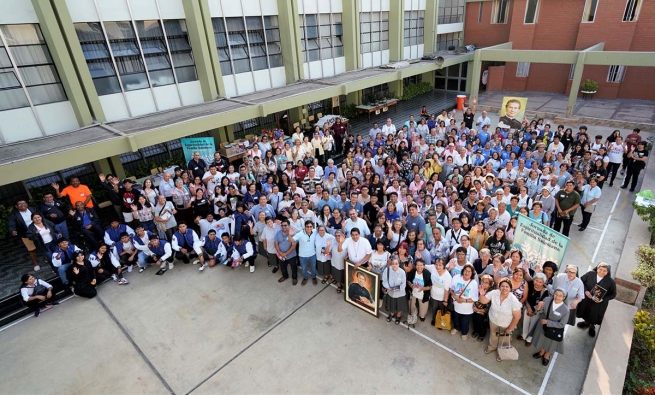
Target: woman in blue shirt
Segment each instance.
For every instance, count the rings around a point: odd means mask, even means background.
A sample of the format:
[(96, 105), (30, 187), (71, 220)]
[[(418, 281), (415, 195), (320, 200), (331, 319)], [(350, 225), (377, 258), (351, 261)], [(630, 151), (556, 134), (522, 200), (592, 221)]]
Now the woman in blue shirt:
[(596, 205), (601, 196), (602, 191), (598, 185), (598, 182), (596, 178), (591, 178), (588, 183), (582, 187), (582, 192), (581, 203), (583, 221), (580, 225), (579, 230), (584, 231), (588, 225)]

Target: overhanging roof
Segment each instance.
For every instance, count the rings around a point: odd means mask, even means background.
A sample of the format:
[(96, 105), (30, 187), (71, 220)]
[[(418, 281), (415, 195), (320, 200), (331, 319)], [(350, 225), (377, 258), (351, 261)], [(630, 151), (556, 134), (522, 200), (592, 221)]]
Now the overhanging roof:
[(419, 61), (401, 69), (382, 69), (378, 67), (358, 70), (316, 80), (306, 80), (285, 86), (252, 93), (232, 98), (223, 98), (213, 101), (145, 115), (124, 120), (93, 125), (65, 133), (0, 146), (0, 185), (2, 185), (123, 153), (240, 122), (244, 120), (267, 115), (317, 101), (428, 72), (473, 59), (473, 52), (460, 55), (446, 55), (444, 63), (438, 67), (434, 61)]

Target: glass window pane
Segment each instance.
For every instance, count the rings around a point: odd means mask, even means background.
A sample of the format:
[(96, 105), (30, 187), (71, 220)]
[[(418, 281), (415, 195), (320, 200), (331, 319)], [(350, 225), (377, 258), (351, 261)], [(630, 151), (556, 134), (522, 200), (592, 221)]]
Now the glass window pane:
[(128, 91), (147, 88), (149, 87), (147, 77), (145, 73), (134, 73), (136, 74), (121, 75), (121, 80), (125, 90)]
[(332, 45), (329, 39), (328, 38), (324, 38), (322, 39), (320, 44), (321, 48), (330, 48)]
[(110, 40), (118, 39), (116, 40), (125, 39), (131, 39), (135, 38), (134, 32), (130, 23), (131, 22), (105, 22), (104, 24), (107, 35)]
[(149, 71), (154, 70), (158, 70), (170, 68), (171, 66), (167, 55), (156, 55), (152, 56), (146, 56), (145, 58), (147, 66)]
[(312, 50), (308, 51), (308, 62), (320, 60), (320, 55), (318, 50)]
[(162, 40), (141, 40), (141, 47), (144, 54), (151, 54), (166, 53), (167, 51), (165, 44)]
[(223, 48), (218, 50), (219, 57), (219, 61), (229, 61), (230, 59), (229, 53), (227, 48)]
[(227, 27), (228, 32), (232, 32), (245, 31), (244, 21), (243, 21), (242, 17), (228, 17), (230, 18), (225, 18), (225, 22)]
[(247, 47), (240, 47), (236, 48), (232, 48), (232, 59), (247, 59), (248, 57), (248, 52), (246, 48)]
[(361, 33), (366, 33), (370, 32), (370, 23), (362, 23), (361, 26)]
[(193, 81), (197, 80), (197, 77), (194, 65), (189, 67), (179, 67), (175, 69), (175, 73), (178, 81), (178, 83)]
[(361, 42), (364, 43), (369, 43), (371, 40), (371, 35), (370, 33), (366, 33), (361, 35)]
[(375, 33), (371, 33), (371, 41), (374, 42), (380, 41), (380, 33), (378, 32), (373, 32)]
[(96, 88), (98, 95), (106, 95), (120, 92), (120, 86), (118, 82), (118, 78), (114, 76), (111, 77), (97, 78), (92, 79)]
[(7, 53), (6, 49), (4, 47), (0, 47), (0, 68), (8, 67), (12, 67), (12, 65)]
[(388, 21), (385, 21), (381, 22), (381, 30), (386, 31), (390, 30), (389, 29), (389, 25)]
[(256, 32), (248, 32), (248, 40), (251, 45), (254, 44), (264, 43), (263, 31), (258, 31)]
[(332, 43), (334, 47), (338, 46), (342, 46), (343, 44), (341, 38), (337, 37), (333, 37), (332, 39)]
[(252, 59), (252, 63), (253, 71), (261, 70), (264, 69), (268, 69), (267, 60), (265, 56), (263, 57), (253, 57)]
[(380, 49), (380, 42), (372, 42), (371, 45), (371, 51), (379, 51)]
[(243, 59), (241, 60), (235, 60), (233, 61), (235, 74), (237, 74), (251, 71), (249, 59)]
[(232, 69), (230, 61), (222, 61), (220, 62), (221, 70), (221, 74), (224, 76), (233, 74), (232, 73)]
[[(273, 29), (269, 30), (266, 30), (266, 38), (267, 42), (279, 42), (280, 40), (280, 36), (279, 29)], [(304, 34), (304, 31), (301, 31), (301, 34)]]
[(29, 46), (22, 46), (10, 47), (11, 54), (13, 56), (17, 66), (53, 63), (46, 45), (31, 45)]
[(132, 41), (126, 41), (122, 42), (112, 42), (110, 43), (113, 54), (115, 57), (126, 56), (135, 56), (140, 54), (136, 42)]
[(75, 23), (74, 26), (77, 36), (80, 42), (97, 41), (104, 41), (105, 39), (100, 23)]
[(175, 36), (186, 35), (187, 33), (186, 23), (182, 20), (167, 20), (163, 22), (166, 32), (167, 37)]
[(368, 22), (370, 22), (371, 18), (371, 13), (368, 12), (364, 12), (360, 14), (360, 20), (362, 24)]
[(141, 58), (137, 57), (123, 57), (121, 58), (115, 58), (116, 64), (120, 75), (133, 73), (137, 73), (145, 71)]
[(32, 44), (42, 44), (44, 41), (38, 26), (33, 24), (22, 24), (18, 25), (6, 25), (0, 26), (1, 29), (9, 46)]
[(247, 30), (258, 30), (263, 29), (263, 25), (262, 18), (258, 16), (257, 17), (253, 16), (249, 16), (251, 17), (246, 17), (246, 24)]
[(279, 26), (278, 21), (278, 17), (276, 16), (264, 16), (264, 25), (266, 29), (273, 28), (278, 28)]
[(158, 20), (156, 21), (135, 21), (137, 28), (138, 34), (140, 39), (146, 38), (161, 37), (165, 36), (164, 35)]
[(333, 55), (336, 59), (338, 57), (342, 57), (344, 56), (343, 47), (341, 46), (339, 47), (334, 47), (333, 50)]
[(66, 100), (66, 96), (62, 85), (58, 83), (56, 84), (42, 85), (38, 86), (28, 87), (27, 88), (28, 93), (34, 105), (50, 103), (64, 101)]
[(15, 72), (10, 69), (8, 70), (0, 70), (0, 89), (14, 88), (21, 87), (20, 83), (17, 78)]
[(174, 53), (176, 54), (172, 54), (172, 62), (174, 67), (187, 66), (192, 66), (194, 65), (194, 61), (192, 56), (191, 53)]
[(82, 49), (85, 59), (88, 60), (108, 58), (110, 57), (108, 49), (104, 43), (88, 43), (86, 44), (81, 44)]
[(330, 26), (328, 25), (324, 26), (320, 26), (320, 33), (321, 37), (330, 36), (331, 34)]
[(318, 38), (318, 27), (313, 27), (307, 26), (309, 27), (306, 27), (307, 38), (310, 39), (314, 38)]
[(223, 18), (212, 18), (212, 23), (213, 29), (215, 33), (222, 32), (226, 32)]
[(373, 32), (380, 31), (380, 22), (373, 22), (371, 25), (371, 31)]
[(175, 81), (173, 76), (173, 72), (170, 68), (166, 70), (159, 70), (150, 72), (150, 79), (153, 87), (173, 84)]
[(457, 91), (459, 88), (459, 80), (457, 79), (453, 79), (449, 78), (447, 81), (447, 90)]
[(364, 44), (364, 43), (361, 44), (362, 52), (363, 53), (367, 53), (371, 52), (371, 45), (368, 43)]
[(270, 52), (269, 54), (269, 58), (270, 68), (282, 67), (283, 65), (283, 58), (281, 54), (275, 55), (270, 55)]
[(228, 33), (229, 41), (231, 46), (242, 45), (248, 44), (247, 43), (247, 42), (244, 34), (242, 33)]
[(93, 78), (99, 77), (114, 76), (115, 72), (113, 67), (109, 60), (104, 61), (99, 61), (89, 62), (88, 65), (89, 70), (92, 77)]
[[(226, 34), (227, 33), (216, 33), (215, 36), (217, 47), (227, 47), (228, 45)], [(170, 40), (169, 41), (169, 42), (171, 46), (171, 50), (173, 50), (175, 44)]]
[(333, 35), (335, 35), (339, 36), (343, 34), (342, 29), (342, 24), (340, 23), (336, 24), (334, 24), (333, 29)]
[(268, 43), (267, 45), (268, 53), (269, 55), (280, 54), (281, 54), (281, 49), (279, 43)]
[(319, 40), (309, 40), (305, 43), (307, 43), (307, 49), (310, 50), (314, 50), (319, 48), (318, 41)]
[(29, 103), (25, 94), (22, 89), (7, 89), (5, 90), (0, 90), (0, 111), (5, 110), (25, 107), (29, 107)]
[(23, 67), (19, 69), (20, 73), (26, 86), (46, 84), (50, 84), (59, 82), (59, 80), (55, 67), (50, 65), (46, 65), (44, 66)]
[(266, 51), (264, 45), (251, 45), (250, 48), (250, 56), (253, 57), (266, 56)]
[[(168, 39), (169, 44), (171, 52), (182, 51), (188, 51), (192, 49), (187, 38), (181, 37), (179, 38)], [(225, 40), (225, 34), (221, 33), (223, 44), (217, 46), (226, 46), (227, 44)]]
[(381, 50), (385, 50), (389, 49), (389, 45), (388, 41), (382, 41), (381, 44)]
[(328, 59), (332, 58), (332, 51), (330, 47), (326, 48), (321, 49), (321, 59)]
[(318, 25), (316, 15), (314, 14), (307, 14), (309, 15), (305, 15), (306, 22), (306, 26), (314, 26)]
[(330, 14), (322, 13), (324, 14), (319, 14), (319, 24), (322, 25), (328, 25), (331, 23), (330, 20)]

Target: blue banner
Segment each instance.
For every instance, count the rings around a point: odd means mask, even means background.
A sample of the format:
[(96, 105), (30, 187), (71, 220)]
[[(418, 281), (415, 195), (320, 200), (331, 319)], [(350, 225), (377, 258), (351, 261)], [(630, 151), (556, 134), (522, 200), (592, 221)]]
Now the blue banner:
[(198, 138), (182, 138), (180, 139), (184, 155), (187, 163), (193, 158), (193, 152), (199, 152), (201, 157), (206, 163), (208, 165), (214, 161), (214, 155), (216, 151), (214, 139), (213, 137), (202, 137)]

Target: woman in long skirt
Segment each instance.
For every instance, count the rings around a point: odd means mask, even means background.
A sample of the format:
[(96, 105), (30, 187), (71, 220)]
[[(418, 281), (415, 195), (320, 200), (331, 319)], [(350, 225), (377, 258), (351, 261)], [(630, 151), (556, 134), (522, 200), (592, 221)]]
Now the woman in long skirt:
[(582, 329), (589, 328), (589, 336), (595, 337), (595, 325), (601, 325), (604, 315), (610, 300), (615, 298), (616, 294), (616, 285), (614, 279), (611, 278), (610, 265), (601, 262), (593, 269), (581, 277), (581, 280), (584, 285), (585, 293), (585, 299), (580, 302), (577, 311), (577, 317), (584, 319), (584, 322), (580, 322), (576, 325)]
[(318, 233), (315, 239), (315, 250), (317, 262), (317, 274), (323, 277), (322, 284), (324, 284), (331, 281), (331, 255), (332, 245), (335, 244), (335, 237), (328, 233), (324, 225), (320, 225), (318, 228)]
[(345, 260), (347, 256), (347, 250), (343, 248), (341, 252), (337, 251), (346, 239), (344, 233), (340, 230), (335, 230), (335, 241), (332, 245), (331, 272), (331, 276), (336, 283), (337, 287), (337, 293), (341, 293), (343, 289), (344, 279), (345, 264)]
[(544, 333), (545, 328), (557, 328), (562, 330), (567, 324), (570, 312), (568, 307), (565, 302), (566, 294), (563, 289), (556, 289), (552, 297), (548, 297), (538, 304), (539, 314), (539, 320), (534, 328), (533, 339), (533, 344), (538, 351), (532, 355), (534, 359), (542, 358), (542, 365), (547, 366), (550, 360), (551, 354), (555, 352), (562, 354), (564, 350), (563, 343), (563, 336), (557, 340), (546, 337)]
[(386, 292), (384, 299), (385, 307), (390, 313), (386, 321), (389, 322), (395, 317), (395, 324), (398, 325), (401, 321), (402, 313), (408, 314), (408, 306), (405, 289), (406, 287), (406, 274), (404, 270), (400, 269), (400, 264), (398, 258), (394, 256), (391, 259), (391, 266), (389, 266), (383, 271), (382, 276), (383, 287), (385, 288)]

